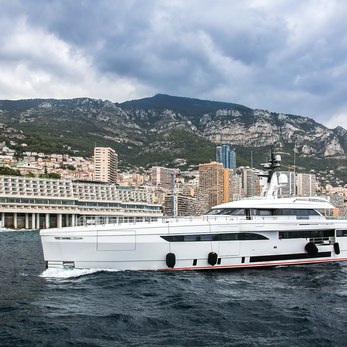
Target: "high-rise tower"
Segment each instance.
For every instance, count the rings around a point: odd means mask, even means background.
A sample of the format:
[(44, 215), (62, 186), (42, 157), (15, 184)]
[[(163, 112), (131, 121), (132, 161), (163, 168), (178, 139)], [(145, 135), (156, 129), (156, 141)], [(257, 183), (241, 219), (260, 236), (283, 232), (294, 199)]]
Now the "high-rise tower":
[(173, 187), (176, 171), (175, 169), (172, 169), (164, 167), (153, 166), (151, 172), (151, 181), (153, 186), (158, 188), (159, 187), (160, 187), (168, 191), (172, 191)]
[(225, 168), (234, 170), (234, 174), (236, 170), (236, 154), (234, 150), (229, 148), (231, 147), (230, 146), (226, 144), (222, 144), (224, 145), (220, 145), (216, 146), (216, 161), (222, 163), (223, 163), (224, 167)]
[(205, 164), (199, 164), (199, 191), (204, 194), (204, 199), (207, 204), (208, 208), (223, 203), (224, 199), (224, 169), (222, 163), (216, 162), (213, 162)]
[(97, 181), (113, 183), (117, 183), (118, 158), (117, 154), (112, 148), (108, 147), (94, 147), (94, 164), (95, 168), (94, 175), (94, 179)]

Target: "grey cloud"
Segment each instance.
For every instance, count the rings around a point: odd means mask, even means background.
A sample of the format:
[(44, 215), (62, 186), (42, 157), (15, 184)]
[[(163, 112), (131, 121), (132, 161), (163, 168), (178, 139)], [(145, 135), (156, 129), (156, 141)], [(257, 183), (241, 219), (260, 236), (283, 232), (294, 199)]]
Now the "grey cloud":
[[(125, 78), (141, 85), (141, 89), (200, 98), (206, 97), (245, 104), (254, 107), (312, 116), (323, 121), (328, 114), (347, 113), (345, 100), (347, 71), (347, 36), (345, 29), (347, 6), (342, 2), (332, 0), (327, 4), (311, 1), (290, 0), (278, 2), (265, 1), (255, 2), (196, 0), (185, 1), (133, 0), (76, 0), (72, 1), (54, 0), (19, 0), (0, 4), (0, 27), (2, 31), (0, 42), (4, 48), (7, 39), (15, 29), (10, 24), (24, 18), (29, 28), (52, 37), (66, 44), (71, 62), (82, 56), (84, 69), (91, 68), (96, 76), (107, 79), (109, 83), (120, 78)], [(59, 64), (60, 57), (49, 57), (55, 52), (48, 52), (45, 62), (44, 57), (35, 55), (35, 46), (31, 51), (26, 48), (21, 51), (0, 51), (0, 61), (15, 62), (24, 61), (33, 69), (41, 67), (47, 73), (63, 74), (64, 64)], [(105, 86), (104, 99), (112, 99)], [(71, 71), (70, 82), (75, 74)]]

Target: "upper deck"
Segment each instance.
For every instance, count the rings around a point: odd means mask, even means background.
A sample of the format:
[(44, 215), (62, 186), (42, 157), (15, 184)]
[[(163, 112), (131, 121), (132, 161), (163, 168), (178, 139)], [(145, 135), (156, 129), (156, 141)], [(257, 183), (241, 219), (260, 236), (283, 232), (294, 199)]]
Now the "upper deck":
[(301, 197), (279, 198), (265, 198), (258, 197), (254, 198), (251, 198), (234, 201), (218, 205), (213, 207), (212, 210), (219, 209), (241, 208), (250, 209), (284, 209), (288, 210), (293, 209), (301, 209), (324, 210), (330, 210), (336, 208), (329, 201), (323, 198), (317, 197)]

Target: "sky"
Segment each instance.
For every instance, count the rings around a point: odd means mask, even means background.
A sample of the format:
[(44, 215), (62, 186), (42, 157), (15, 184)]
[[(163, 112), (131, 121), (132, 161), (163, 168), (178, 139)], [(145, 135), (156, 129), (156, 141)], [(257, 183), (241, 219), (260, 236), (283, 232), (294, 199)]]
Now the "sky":
[(309, 117), (331, 129), (340, 126), (347, 128), (347, 1), (341, 0), (117, 0), (0, 0), (0, 99), (59, 98), (89, 97), (119, 102), (152, 96), (158, 93), (218, 101), (233, 102), (253, 108)]

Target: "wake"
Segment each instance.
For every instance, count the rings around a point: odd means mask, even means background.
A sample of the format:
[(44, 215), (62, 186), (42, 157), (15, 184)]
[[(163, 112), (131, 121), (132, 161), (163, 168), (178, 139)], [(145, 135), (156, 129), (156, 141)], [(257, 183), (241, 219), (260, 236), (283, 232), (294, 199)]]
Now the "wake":
[(48, 279), (65, 279), (76, 278), (89, 275), (100, 272), (118, 272), (121, 270), (109, 269), (69, 269), (49, 268), (51, 269), (46, 269), (43, 273), (39, 275), (40, 277)]

